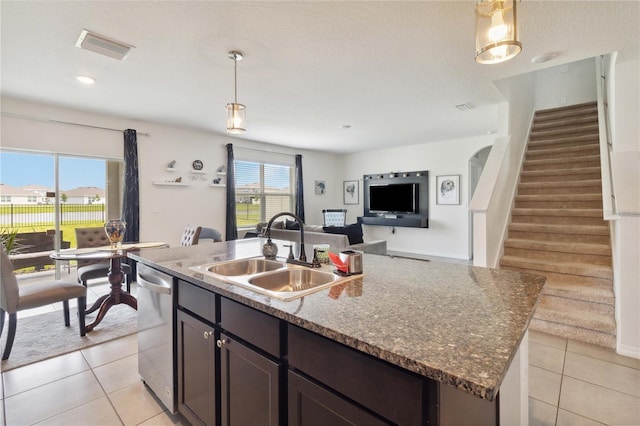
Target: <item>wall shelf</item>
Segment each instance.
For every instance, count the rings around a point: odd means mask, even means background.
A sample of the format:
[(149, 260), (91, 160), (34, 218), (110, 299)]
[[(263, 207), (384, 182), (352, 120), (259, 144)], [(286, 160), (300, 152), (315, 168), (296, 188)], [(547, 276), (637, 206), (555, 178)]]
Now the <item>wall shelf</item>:
[(190, 172), (194, 174), (206, 174), (207, 172), (203, 170), (191, 170)]
[(153, 185), (158, 186), (189, 186), (189, 184), (181, 182), (174, 182), (156, 181), (152, 181)]
[(165, 170), (169, 172), (175, 172), (178, 170), (175, 168), (171, 167), (167, 167)]
[(208, 186), (213, 187), (226, 187), (226, 185), (224, 184), (211, 184)]
[(382, 226), (410, 227), (421, 228), (428, 228), (428, 218), (418, 215), (409, 215), (407, 216), (388, 217), (382, 216), (363, 216), (357, 218), (358, 223), (367, 225)]

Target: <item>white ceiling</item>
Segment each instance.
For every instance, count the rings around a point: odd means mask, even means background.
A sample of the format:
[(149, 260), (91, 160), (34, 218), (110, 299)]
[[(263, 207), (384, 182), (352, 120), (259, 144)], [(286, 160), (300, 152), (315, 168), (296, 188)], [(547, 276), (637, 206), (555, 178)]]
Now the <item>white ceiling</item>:
[[(226, 56), (229, 50), (241, 50), (246, 58), (238, 64), (238, 102), (247, 105), (247, 131), (241, 138), (293, 147), (338, 152), (351, 152), (482, 135), (495, 129), (498, 104), (502, 99), (493, 81), (618, 50), (618, 62), (640, 58), (640, 1), (523, 1), (518, 4), (522, 53), (510, 62), (497, 65), (479, 65), (474, 62), (474, 1), (283, 1), (1, 1), (1, 90), (3, 95), (154, 122), (173, 124), (224, 133), (226, 103), (233, 101), (233, 61)], [(127, 59), (119, 61), (74, 47), (83, 27), (136, 46)], [(544, 64), (532, 64), (530, 58), (548, 51), (559, 52), (558, 58)], [(76, 74), (90, 75), (98, 80), (94, 86), (84, 86), (75, 80)], [(460, 113), (454, 105), (471, 103), (473, 110)], [(347, 130), (339, 128), (345, 124), (353, 126)]]

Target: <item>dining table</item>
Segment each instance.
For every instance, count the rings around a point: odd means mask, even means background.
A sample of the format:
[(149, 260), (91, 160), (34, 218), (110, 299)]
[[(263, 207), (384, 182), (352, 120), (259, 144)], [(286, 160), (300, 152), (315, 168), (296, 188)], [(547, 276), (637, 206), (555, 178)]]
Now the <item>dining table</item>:
[(165, 242), (134, 242), (132, 243), (123, 243), (116, 246), (105, 246), (86, 248), (74, 248), (55, 251), (49, 255), (53, 260), (61, 260), (65, 261), (76, 260), (108, 260), (110, 267), (107, 277), (110, 285), (110, 290), (108, 294), (100, 296), (92, 306), (84, 312), (91, 313), (98, 310), (98, 313), (94, 321), (86, 325), (86, 331), (91, 332), (102, 320), (111, 307), (121, 304), (125, 304), (137, 310), (137, 299), (132, 295), (122, 289), (122, 284), (124, 280), (124, 274), (122, 270), (122, 259), (127, 258), (127, 253), (144, 248), (154, 248), (169, 247)]

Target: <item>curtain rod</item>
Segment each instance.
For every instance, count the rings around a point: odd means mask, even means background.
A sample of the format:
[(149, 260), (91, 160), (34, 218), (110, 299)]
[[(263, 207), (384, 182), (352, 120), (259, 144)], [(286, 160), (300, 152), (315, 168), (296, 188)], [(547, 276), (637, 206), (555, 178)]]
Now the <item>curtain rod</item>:
[[(296, 154), (286, 153), (277, 151), (269, 150), (254, 148), (250, 148), (236, 145), (233, 147), (245, 150), (249, 150), (263, 153), (267, 152), (268, 153), (272, 153), (276, 154), (290, 156), (294, 156), (298, 154)], [(230, 144), (228, 143), (222, 145), (225, 147)]]
[[(42, 118), (12, 113), (2, 112), (1, 115), (9, 117), (25, 119), (29, 120), (38, 121), (56, 124), (63, 124), (83, 127), (111, 131), (124, 132), (124, 130), (105, 127), (96, 126), (79, 123), (69, 122), (65, 121)], [(150, 133), (146, 132), (142, 132), (136, 131), (137, 135), (150, 137)]]

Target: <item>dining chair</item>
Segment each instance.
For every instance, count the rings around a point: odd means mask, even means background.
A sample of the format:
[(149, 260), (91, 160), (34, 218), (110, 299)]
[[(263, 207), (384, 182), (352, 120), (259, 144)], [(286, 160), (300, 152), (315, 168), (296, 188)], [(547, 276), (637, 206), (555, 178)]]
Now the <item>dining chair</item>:
[[(87, 281), (93, 279), (106, 278), (111, 264), (107, 261), (91, 260), (77, 260), (77, 270), (78, 280), (87, 288)], [(107, 236), (103, 227), (89, 227), (85, 228), (75, 228), (77, 244), (77, 248), (89, 248), (105, 246), (109, 246), (111, 243)], [(122, 265), (122, 270), (125, 275), (126, 290), (129, 294), (132, 278), (132, 270), (131, 266), (123, 262)]]
[(181, 239), (181, 246), (186, 246), (197, 245), (199, 241), (200, 235), (202, 228), (199, 226), (195, 226), (187, 225), (184, 230)]
[(323, 209), (322, 211), (324, 219), (324, 226), (335, 226), (344, 227), (346, 223), (346, 215), (347, 209)]
[(201, 227), (201, 231), (199, 237), (199, 241), (205, 239), (210, 239), (214, 241), (212, 242), (220, 242), (222, 241), (222, 237), (221, 233), (217, 230), (213, 228)]
[(58, 280), (20, 287), (13, 271), (13, 265), (2, 245), (1, 262), (0, 287), (0, 336), (4, 330), (5, 313), (9, 315), (8, 335), (2, 356), (2, 360), (8, 359), (10, 355), (14, 341), (17, 325), (17, 311), (34, 308), (62, 301), (63, 306), (65, 326), (70, 327), (69, 299), (78, 298), (78, 312), (80, 336), (85, 336), (86, 332), (85, 325), (85, 314), (87, 289), (82, 284), (71, 281)]

